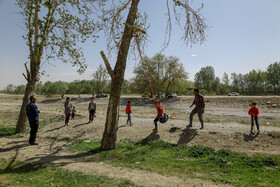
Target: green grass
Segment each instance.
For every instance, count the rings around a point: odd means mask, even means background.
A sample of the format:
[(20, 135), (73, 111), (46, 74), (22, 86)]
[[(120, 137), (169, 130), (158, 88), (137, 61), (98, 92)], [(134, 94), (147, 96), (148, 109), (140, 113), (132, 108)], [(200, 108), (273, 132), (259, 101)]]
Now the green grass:
[(120, 187), (135, 186), (131, 181), (127, 180), (122, 181), (118, 181), (105, 177), (100, 176), (86, 175), (82, 173), (78, 172), (72, 172), (56, 167), (49, 167), (42, 165), (35, 165), (18, 162), (7, 161), (5, 160), (0, 160), (0, 186), (16, 186), (25, 187), (36, 186), (40, 187), (49, 186), (115, 186)]
[[(17, 134), (15, 134), (17, 118), (9, 116), (1, 116), (0, 129), (0, 138), (4, 138), (2, 137), (14, 139), (16, 138), (20, 138), (29, 133), (30, 129), (28, 124), (27, 122), (27, 127), (25, 132)], [(46, 119), (40, 120), (40, 125), (47, 125), (53, 123), (55, 123), (63, 121), (63, 118), (55, 118), (57, 119), (44, 120)]]
[(64, 141), (68, 142), (72, 140), (72, 139), (68, 137), (60, 138), (55, 137), (51, 136), (44, 137), (46, 138), (46, 139), (58, 141), (59, 142), (60, 141)]
[(40, 120), (40, 125), (46, 125), (54, 123), (57, 123), (65, 120), (62, 118), (57, 118), (59, 119), (55, 119), (45, 120), (46, 119)]
[(248, 156), (245, 154), (237, 153), (227, 150), (222, 150), (216, 151), (211, 148), (198, 145), (196, 146), (189, 146), (181, 144), (177, 145), (164, 142), (159, 140), (155, 141), (144, 141), (136, 143), (126, 140), (119, 142), (117, 149), (110, 151), (102, 151), (100, 148), (100, 141), (93, 140), (93, 141), (87, 143), (83, 140), (80, 139), (66, 147), (72, 151), (89, 151), (91, 154), (81, 159), (87, 161), (102, 162), (119, 166), (134, 168), (161, 173), (162, 174), (169, 174), (181, 177), (201, 178), (224, 183), (232, 184), (238, 186), (260, 186), (264, 185), (275, 186), (280, 186), (280, 156), (268, 156), (262, 155)]

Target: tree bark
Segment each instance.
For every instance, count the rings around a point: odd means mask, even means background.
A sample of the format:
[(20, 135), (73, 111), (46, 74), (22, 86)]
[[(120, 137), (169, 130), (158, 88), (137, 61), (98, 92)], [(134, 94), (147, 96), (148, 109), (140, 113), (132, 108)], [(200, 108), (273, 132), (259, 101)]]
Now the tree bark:
[[(113, 72), (105, 58), (104, 62), (112, 80), (111, 83), (111, 90), (108, 107), (106, 120), (105, 127), (102, 140), (101, 147), (106, 150), (111, 150), (116, 148), (117, 135), (119, 114), (119, 104), (121, 93), (122, 86), (124, 79), (124, 74), (126, 66), (128, 52), (130, 47), (131, 40), (132, 40), (134, 31), (133, 27), (136, 19), (136, 15), (138, 10), (138, 5), (140, 0), (132, 0), (131, 6), (128, 14), (124, 31), (121, 43), (118, 54), (117, 61)], [(102, 56), (102, 51), (101, 54)]]
[(18, 133), (25, 132), (26, 128), (27, 117), (26, 114), (26, 106), (29, 102), (29, 98), (34, 90), (35, 89), (36, 81), (28, 81), (27, 85), (26, 86), (25, 93), (24, 95), (22, 104), (19, 116), (17, 123), (16, 129), (15, 133)]

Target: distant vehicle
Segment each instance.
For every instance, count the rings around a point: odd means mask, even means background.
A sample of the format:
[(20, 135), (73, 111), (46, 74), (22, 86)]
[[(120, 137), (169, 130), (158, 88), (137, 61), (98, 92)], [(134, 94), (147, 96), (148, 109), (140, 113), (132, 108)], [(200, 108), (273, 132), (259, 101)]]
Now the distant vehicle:
[(160, 94), (155, 97), (157, 98), (164, 98), (166, 96), (164, 94)]
[(176, 93), (172, 93), (168, 95), (168, 98), (176, 98), (177, 96), (177, 94)]
[(239, 93), (235, 92), (230, 92), (232, 93), (228, 93), (227, 96), (239, 96)]
[(105, 94), (104, 94), (98, 94), (97, 93), (96, 98), (105, 98), (109, 96)]
[(151, 94), (145, 93), (141, 96), (144, 98), (151, 98), (152, 97)]

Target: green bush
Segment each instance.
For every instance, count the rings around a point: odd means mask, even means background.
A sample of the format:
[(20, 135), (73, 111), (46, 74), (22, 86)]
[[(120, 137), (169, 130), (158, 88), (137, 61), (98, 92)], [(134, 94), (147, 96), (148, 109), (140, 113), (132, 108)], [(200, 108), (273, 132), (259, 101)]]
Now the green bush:
[(201, 158), (214, 153), (216, 151), (213, 148), (200, 145), (196, 145), (191, 147), (190, 147), (188, 151), (188, 156), (191, 157), (197, 158)]

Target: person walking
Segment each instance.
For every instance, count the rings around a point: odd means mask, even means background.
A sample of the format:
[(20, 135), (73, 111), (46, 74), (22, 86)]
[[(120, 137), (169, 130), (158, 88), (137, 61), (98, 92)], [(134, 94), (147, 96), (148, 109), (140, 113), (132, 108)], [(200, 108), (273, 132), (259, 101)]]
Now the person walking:
[(126, 106), (126, 110), (125, 111), (128, 117), (127, 120), (127, 125), (129, 122), (131, 127), (132, 126), (131, 115), (131, 108), (132, 102), (130, 101), (128, 101), (128, 104)]
[(71, 99), (70, 97), (67, 97), (65, 103), (64, 102), (65, 114), (65, 125), (68, 126), (69, 126), (69, 121), (71, 114), (72, 109), (72, 105), (71, 101), (70, 103)]
[(194, 89), (194, 92), (195, 98), (191, 106), (190, 105), (190, 109), (194, 104), (195, 106), (195, 107), (190, 114), (189, 120), (190, 118), (190, 124), (186, 127), (192, 127), (193, 117), (197, 112), (201, 125), (201, 129), (200, 127), (201, 131), (204, 127), (203, 117), (205, 105), (205, 103), (203, 95), (199, 93), (199, 89)]
[(89, 123), (92, 123), (93, 122), (96, 111), (96, 105), (95, 101), (94, 103), (95, 99), (93, 96), (91, 99), (91, 103), (90, 101), (88, 108), (89, 114)]
[(39, 122), (39, 115), (40, 111), (39, 111), (37, 106), (35, 104), (37, 100), (35, 95), (32, 95), (30, 98), (30, 102), (26, 107), (26, 112), (30, 126), (30, 133), (29, 144), (32, 145), (38, 145), (38, 143), (36, 141), (36, 137), (38, 129), (40, 123)]

